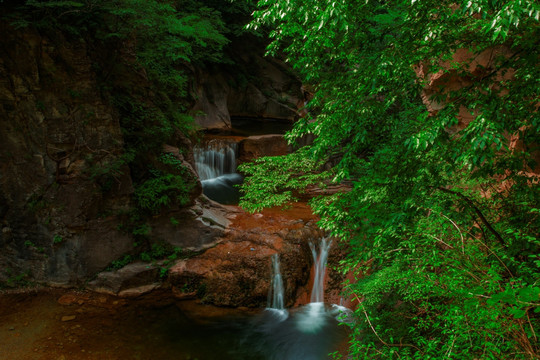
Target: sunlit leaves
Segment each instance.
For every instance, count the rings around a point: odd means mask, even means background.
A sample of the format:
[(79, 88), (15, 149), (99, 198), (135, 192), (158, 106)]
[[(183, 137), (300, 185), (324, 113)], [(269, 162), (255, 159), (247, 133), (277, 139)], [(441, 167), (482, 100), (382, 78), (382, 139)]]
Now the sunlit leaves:
[[(305, 156), (306, 148), (301, 152), (283, 156), (267, 157), (255, 160), (255, 162), (242, 164), (239, 168), (240, 171), (248, 176), (241, 188), (244, 195), (242, 198), (240, 205), (251, 212), (259, 211), (266, 207), (285, 205), (293, 201), (297, 201), (299, 195), (304, 194), (309, 186), (315, 185), (323, 188), (330, 177), (332, 172), (321, 171), (322, 162), (314, 161)], [(273, 176), (268, 178), (269, 171)]]
[[(353, 358), (464, 358), (532, 358), (538, 355), (534, 329), (539, 327), (536, 302), (522, 300), (536, 295), (539, 273), (538, 214), (532, 211), (540, 201), (537, 176), (532, 171), (539, 166), (533, 155), (540, 144), (538, 106), (540, 83), (538, 2), (533, 0), (393, 1), (328, 1), (262, 0), (252, 25), (273, 28), (271, 51), (283, 50), (315, 94), (308, 106), (311, 115), (299, 121), (287, 138), (293, 142), (309, 134), (315, 137), (309, 150), (300, 155), (333, 166), (332, 180), (352, 182), (352, 190), (311, 201), (321, 218), (320, 225), (348, 243), (351, 250), (348, 258), (342, 261), (343, 268), (358, 275), (357, 282), (348, 286), (349, 291), (365, 301), (354, 329), (351, 352)], [(257, 184), (246, 184), (248, 198), (255, 188), (259, 198), (279, 192), (279, 186), (264, 185), (264, 177), (272, 179), (276, 170), (261, 161)], [(286, 168), (301, 175), (299, 168)]]

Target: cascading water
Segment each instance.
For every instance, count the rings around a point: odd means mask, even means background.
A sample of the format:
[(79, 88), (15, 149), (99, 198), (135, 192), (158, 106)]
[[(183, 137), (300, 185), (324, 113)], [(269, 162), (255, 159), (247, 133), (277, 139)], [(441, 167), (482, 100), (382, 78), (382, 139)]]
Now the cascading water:
[(233, 186), (242, 182), (242, 176), (236, 172), (236, 163), (237, 145), (234, 141), (227, 139), (212, 139), (203, 146), (194, 148), (194, 153), (196, 169), (202, 184), (204, 194), (211, 199), (224, 204), (234, 204), (238, 202), (239, 196), (238, 190)]
[(329, 250), (332, 242), (326, 238), (322, 238), (319, 244), (319, 254), (317, 254), (317, 250), (315, 244), (312, 242), (309, 243), (312, 253), (314, 264), (314, 278), (311, 296), (311, 301), (298, 315), (297, 325), (300, 330), (305, 333), (317, 333), (323, 328), (328, 325), (329, 317), (326, 311), (324, 300), (324, 281)]
[(283, 281), (281, 275), (279, 257), (277, 253), (272, 256), (272, 263), (273, 273), (269, 295), (268, 308), (280, 310), (284, 310), (284, 292)]
[(201, 180), (201, 181), (213, 179), (223, 175), (235, 173), (236, 169), (236, 159), (237, 145), (235, 142), (218, 139), (212, 139), (206, 143), (204, 147), (194, 147), (194, 154), (197, 172)]
[(324, 281), (329, 250), (332, 243), (332, 241), (330, 241), (326, 238), (322, 238), (319, 247), (319, 256), (317, 253), (315, 245), (311, 241), (309, 245), (311, 249), (314, 262), (315, 272), (313, 286), (311, 296), (311, 303), (322, 302), (324, 301)]
[(318, 360), (329, 359), (328, 354), (336, 349), (337, 344), (345, 338), (345, 331), (343, 327), (339, 327), (334, 314), (335, 310), (329, 310), (323, 301), (324, 279), (328, 254), (332, 242), (323, 237), (318, 247), (320, 252), (318, 254), (314, 244), (310, 244), (314, 260), (314, 282), (312, 292), (311, 302), (305, 306), (290, 310), (290, 315), (283, 307), (283, 281), (281, 275), (279, 259), (277, 254), (272, 256), (273, 275), (269, 293), (269, 308), (254, 320), (252, 329), (245, 342), (250, 344), (256, 354), (260, 354), (262, 359), (269, 360)]

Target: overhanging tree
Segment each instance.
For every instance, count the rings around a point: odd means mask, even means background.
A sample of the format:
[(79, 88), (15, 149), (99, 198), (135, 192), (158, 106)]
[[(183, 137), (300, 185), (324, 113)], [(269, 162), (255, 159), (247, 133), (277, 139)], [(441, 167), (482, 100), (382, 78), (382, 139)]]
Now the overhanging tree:
[[(540, 52), (539, 3), (531, 0), (493, 1), (381, 1), (261, 0), (252, 26), (270, 29), (271, 51), (283, 50), (294, 67), (315, 90), (309, 116), (298, 121), (288, 139), (293, 142), (309, 133), (315, 135), (313, 144), (290, 156), (264, 159), (243, 168), (247, 174), (242, 205), (249, 210), (286, 203), (311, 183), (353, 181), (352, 190), (313, 199), (312, 206), (321, 217), (320, 225), (351, 246), (350, 256), (342, 261), (342, 270), (355, 272), (358, 280), (346, 287), (352, 296), (360, 300), (350, 348), (357, 358), (533, 358), (539, 355), (538, 339), (540, 302), (539, 213), (540, 195), (538, 169), (540, 119), (538, 112), (540, 82)], [(280, 182), (265, 181), (276, 174)], [(321, 172), (323, 163), (332, 170)]]

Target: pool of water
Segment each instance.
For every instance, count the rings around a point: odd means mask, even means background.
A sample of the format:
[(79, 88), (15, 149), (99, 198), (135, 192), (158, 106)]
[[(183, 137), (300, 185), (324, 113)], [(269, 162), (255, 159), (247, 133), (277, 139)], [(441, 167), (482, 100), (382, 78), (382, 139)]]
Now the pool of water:
[(327, 354), (338, 349), (346, 340), (346, 329), (335, 320), (335, 314), (321, 303), (287, 311), (268, 310), (252, 311), (236, 311), (211, 308), (215, 313), (209, 315), (208, 308), (201, 314), (200, 309), (204, 305), (196, 305), (188, 308), (172, 301), (151, 300), (147, 301), (118, 299), (110, 296), (84, 293), (67, 305), (58, 303), (61, 293), (0, 295), (0, 359), (39, 360), (125, 359), (198, 360), (320, 360), (329, 358)]

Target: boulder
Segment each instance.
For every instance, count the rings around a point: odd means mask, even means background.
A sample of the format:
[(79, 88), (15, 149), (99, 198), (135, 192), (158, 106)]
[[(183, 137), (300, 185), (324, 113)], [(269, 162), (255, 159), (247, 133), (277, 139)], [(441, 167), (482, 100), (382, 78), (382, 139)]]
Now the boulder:
[(251, 136), (244, 139), (239, 142), (238, 151), (238, 163), (248, 162), (263, 156), (273, 156), (284, 155), (288, 153), (290, 149), (283, 135), (277, 134), (267, 134), (269, 135)]
[(270, 209), (258, 214), (236, 213), (222, 241), (202, 254), (189, 259), (182, 259), (173, 265), (169, 273), (169, 280), (173, 287), (175, 295), (180, 299), (197, 298), (203, 302), (221, 306), (235, 306), (262, 307), (266, 306), (272, 272), (271, 255), (279, 253), (285, 286), (285, 299), (288, 306), (295, 303), (300, 288), (308, 283), (312, 261), (308, 241), (319, 238), (322, 234), (315, 224), (315, 217), (301, 205), (285, 211)]
[(233, 42), (230, 46), (233, 50), (234, 70), (229, 64), (217, 65), (211, 68), (194, 69), (195, 80), (192, 90), (192, 97), (196, 99), (191, 109), (197, 123), (202, 129), (231, 129), (231, 117), (240, 117), (258, 119), (264, 118), (277, 119), (291, 122), (298, 118), (300, 109), (304, 107), (305, 97), (301, 82), (294, 74), (288, 65), (277, 59), (264, 56), (265, 50), (265, 45), (255, 38), (246, 39), (242, 38)]
[(132, 297), (140, 295), (155, 289), (160, 285), (159, 273), (160, 267), (157, 265), (141, 262), (135, 262), (117, 270), (104, 272), (98, 274), (97, 278), (88, 283), (88, 288), (100, 292), (127, 297)]
[(164, 216), (154, 218), (149, 222), (152, 229), (150, 235), (155, 239), (163, 241), (174, 247), (193, 252), (198, 252), (214, 246), (221, 241), (230, 222), (227, 218), (227, 208), (222, 205), (212, 201), (203, 196), (196, 200), (195, 205), (189, 208), (172, 211)]

